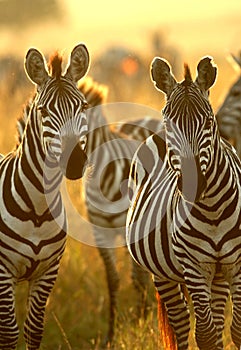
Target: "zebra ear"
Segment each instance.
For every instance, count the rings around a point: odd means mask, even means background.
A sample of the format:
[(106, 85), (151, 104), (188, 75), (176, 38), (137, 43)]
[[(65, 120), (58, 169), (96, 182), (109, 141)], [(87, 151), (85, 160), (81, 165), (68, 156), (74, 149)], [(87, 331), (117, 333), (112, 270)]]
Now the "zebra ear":
[(25, 60), (25, 69), (27, 74), (31, 81), (32, 81), (39, 86), (43, 85), (46, 81), (48, 79), (48, 75), (47, 71), (45, 67), (45, 61), (41, 53), (37, 50), (33, 48), (32, 48), (28, 50)]
[(76, 83), (87, 73), (89, 66), (90, 61), (89, 54), (88, 50), (84, 44), (78, 44), (73, 50), (70, 57), (70, 61), (65, 76), (69, 78), (75, 82)]
[(171, 72), (170, 67), (166, 60), (157, 57), (155, 58), (154, 58), (151, 64), (151, 77), (153, 82), (157, 89), (161, 90), (163, 92), (168, 95), (170, 95), (171, 91), (173, 90), (174, 86), (176, 83), (176, 81), (174, 77)]
[(199, 63), (197, 67), (198, 74), (196, 80), (196, 82), (202, 90), (206, 91), (214, 84), (216, 77), (217, 73), (217, 69), (212, 63), (212, 58), (208, 57), (204, 57)]

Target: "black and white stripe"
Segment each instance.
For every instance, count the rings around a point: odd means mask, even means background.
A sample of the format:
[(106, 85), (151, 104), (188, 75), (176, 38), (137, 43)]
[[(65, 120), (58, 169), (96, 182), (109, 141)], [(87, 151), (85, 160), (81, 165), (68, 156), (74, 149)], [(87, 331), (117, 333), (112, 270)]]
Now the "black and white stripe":
[[(56, 53), (50, 62), (51, 76), (45, 68), (45, 61), (41, 53), (35, 49), (30, 49), (26, 55), (25, 68), (30, 78), (37, 86), (38, 91), (29, 109), (23, 133), (19, 139), (19, 143), (14, 151), (0, 159), (0, 194), (1, 198), (0, 209), (0, 275), (0, 348), (8, 350), (16, 348), (19, 333), (15, 315), (15, 287), (18, 282), (25, 280), (29, 281), (29, 289), (26, 320), (24, 326), (24, 336), (28, 350), (39, 349), (43, 331), (44, 314), (47, 300), (56, 279), (60, 260), (65, 247), (67, 224), (65, 212), (60, 193), (60, 185), (63, 175), (72, 178), (82, 177), (87, 157), (84, 152), (87, 130), (87, 120), (84, 110), (86, 102), (83, 96), (76, 87), (77, 81), (86, 74), (89, 64), (89, 56), (86, 47), (82, 44), (75, 47), (72, 52), (66, 75), (61, 75), (61, 59)], [(74, 167), (78, 161), (79, 168)]]
[[(95, 242), (88, 241), (84, 240), (85, 243), (94, 244), (98, 247), (105, 266), (110, 304), (109, 309), (109, 328), (104, 342), (109, 342), (113, 339), (116, 318), (117, 294), (119, 287), (119, 274), (116, 267), (115, 247), (118, 247), (118, 236), (122, 237), (120, 245), (123, 245), (123, 239), (125, 235), (125, 223), (127, 211), (129, 204), (126, 185), (120, 190), (122, 184), (125, 184), (128, 178), (131, 160), (134, 152), (142, 141), (162, 127), (162, 121), (150, 117), (126, 122), (121, 122), (109, 123), (106, 118), (103, 109), (106, 99), (106, 86), (97, 83), (88, 77), (83, 83), (79, 84), (79, 89), (84, 95), (88, 103), (87, 115), (88, 119), (88, 125), (87, 144), (85, 150), (88, 156), (88, 162), (90, 174), (84, 182), (85, 194), (85, 198), (87, 209), (88, 219), (92, 224), (95, 238)], [(146, 290), (148, 283), (148, 275), (132, 260), (133, 265), (132, 272), (133, 283), (138, 292), (137, 304), (138, 313), (144, 309)], [(32, 103), (31, 101), (25, 106), (22, 117), (18, 121), (19, 139), (21, 140), (25, 126), (27, 116)], [(76, 231), (75, 238), (80, 239)], [(114, 214), (109, 210), (111, 205)], [(122, 205), (118, 206), (120, 200)]]
[[(85, 188), (85, 196), (88, 218), (92, 225), (96, 245), (104, 262), (107, 280), (109, 296), (109, 327), (106, 339), (107, 342), (113, 339), (116, 317), (117, 299), (120, 279), (116, 264), (115, 248), (119, 246), (125, 245), (125, 226), (127, 211), (129, 205), (129, 201), (127, 193), (127, 184), (131, 160), (135, 151), (142, 141), (156, 130), (161, 127), (161, 121), (150, 118), (122, 123), (109, 123), (105, 115), (105, 107), (108, 111), (108, 104), (104, 105), (105, 99), (105, 91), (102, 86), (92, 81), (90, 84), (84, 82), (79, 88), (84, 94), (89, 104), (89, 108), (87, 111), (89, 131), (86, 151), (88, 158), (88, 163), (92, 170), (90, 175), (84, 184)], [(138, 292), (137, 302), (139, 311), (143, 307), (146, 294), (146, 289), (148, 285), (148, 276), (136, 263), (132, 261), (133, 265), (132, 270), (132, 277), (134, 285)], [(114, 111), (113, 107), (110, 111)]]
[[(218, 123), (221, 136), (225, 138), (233, 144), (237, 151), (240, 158), (241, 156), (241, 78), (240, 76), (231, 87), (227, 94), (223, 103), (219, 108), (216, 116)], [(238, 56), (233, 56), (236, 65), (241, 69), (241, 51)]]
[(234, 343), (239, 347), (241, 342), (240, 293), (241, 242), (240, 235), (240, 198), (241, 194), (240, 181), (241, 165), (234, 149), (220, 138), (217, 123), (208, 100), (208, 90), (215, 81), (216, 69), (211, 63), (209, 58), (205, 58), (199, 62), (197, 79), (193, 83), (188, 66), (185, 70), (185, 80), (178, 84), (170, 71), (169, 65), (163, 59), (157, 58), (152, 63), (152, 76), (157, 88), (166, 93), (167, 102), (163, 112), (165, 128), (162, 132), (148, 138), (134, 156), (129, 181), (131, 204), (127, 219), (127, 242), (130, 252), (135, 260), (154, 275), (154, 283), (167, 308), (169, 320), (175, 332), (178, 349), (188, 349), (189, 317), (185, 299), (180, 286), (185, 283), (192, 299), (196, 318), (196, 340), (200, 349), (223, 349), (222, 334), (224, 323), (224, 308), (230, 287), (234, 306), (231, 332)]

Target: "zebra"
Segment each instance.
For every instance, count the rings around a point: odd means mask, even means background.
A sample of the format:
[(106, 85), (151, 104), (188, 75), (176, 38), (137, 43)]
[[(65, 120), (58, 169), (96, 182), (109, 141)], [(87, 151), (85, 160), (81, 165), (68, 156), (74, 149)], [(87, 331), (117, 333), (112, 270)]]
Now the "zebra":
[[(241, 78), (240, 76), (234, 84), (233, 84), (224, 101), (221, 106), (220, 106), (216, 115), (219, 126), (220, 134), (232, 143), (236, 149), (240, 158), (241, 156), (241, 97)], [(237, 65), (241, 68), (241, 51), (238, 57), (232, 55), (232, 56)]]
[(145, 140), (151, 135), (162, 129), (162, 121), (149, 116), (145, 116), (144, 118), (137, 119), (130, 121), (122, 121), (114, 123), (111, 123), (110, 126), (111, 130), (118, 134), (123, 135), (124, 138), (129, 138), (132, 140), (137, 140), (141, 142)]
[[(88, 165), (90, 174), (86, 176), (83, 182), (88, 219), (93, 226), (94, 235), (96, 240), (93, 244), (97, 246), (104, 264), (106, 273), (108, 287), (109, 301), (109, 318), (107, 335), (103, 338), (103, 346), (113, 341), (116, 318), (117, 300), (119, 285), (119, 274), (116, 267), (114, 243), (115, 239), (121, 234), (124, 238), (125, 230), (125, 220), (129, 201), (127, 195), (127, 191), (120, 191), (121, 185), (127, 180), (129, 172), (131, 160), (134, 152), (141, 142), (157, 130), (162, 127), (162, 121), (149, 117), (131, 121), (109, 123), (103, 111), (103, 105), (105, 104), (107, 95), (107, 86), (100, 84), (89, 77), (79, 84), (78, 88), (85, 97), (88, 104), (86, 112), (88, 119), (87, 145), (85, 150), (88, 157)], [(134, 286), (137, 290), (140, 297), (137, 303), (137, 313), (140, 314), (143, 308), (145, 313), (145, 296), (148, 283), (148, 276), (132, 259), (132, 278)], [(18, 121), (19, 141), (21, 141), (28, 114), (32, 104), (31, 100), (24, 107), (22, 114)], [(114, 215), (109, 212), (106, 197), (110, 200), (116, 211)], [(101, 175), (103, 180), (100, 185), (100, 189), (96, 189), (96, 181)], [(109, 189), (105, 189), (105, 183), (111, 180), (115, 179), (112, 183)], [(118, 201), (121, 200), (124, 210), (118, 211)], [(104, 189), (104, 201), (100, 200), (99, 192)], [(105, 169), (105, 165), (111, 162), (111, 172)], [(102, 226), (97, 225), (100, 220), (102, 220)], [(103, 152), (107, 154), (103, 159)], [(90, 210), (94, 205), (94, 211)], [(74, 234), (77, 239), (78, 233)], [(109, 221), (113, 218), (113, 222)]]
[[(103, 105), (106, 101), (107, 91), (105, 87), (93, 81), (89, 82), (84, 82), (79, 87), (87, 99), (89, 106), (87, 110), (88, 122), (89, 132), (88, 130), (86, 151), (89, 166), (92, 170), (90, 175), (84, 183), (86, 208), (87, 208), (88, 219), (92, 226), (96, 246), (104, 263), (107, 281), (109, 298), (109, 318), (107, 335), (104, 337), (103, 344), (111, 343), (113, 341), (117, 312), (117, 301), (120, 279), (116, 264), (115, 249), (118, 245), (117, 241), (119, 236), (122, 240), (120, 245), (125, 245), (125, 224), (129, 200), (127, 194), (127, 182), (131, 160), (136, 149), (145, 138), (150, 135), (161, 126), (161, 121), (150, 117), (122, 123), (108, 123), (103, 109)], [(148, 274), (144, 271), (132, 260), (132, 279), (139, 296), (137, 304), (137, 314), (145, 313), (145, 300), (149, 278)]]
[(63, 175), (71, 179), (76, 179), (83, 176), (87, 157), (84, 150), (86, 145), (87, 119), (85, 111), (87, 104), (85, 98), (77, 88), (76, 84), (87, 72), (89, 65), (89, 54), (85, 44), (79, 44), (72, 50), (66, 73), (62, 75), (61, 63), (63, 59), (56, 52), (51, 59), (47, 71), (45, 57), (36, 48), (30, 48), (26, 55), (25, 62), (25, 68), (27, 76), (37, 86), (37, 92), (30, 108), (25, 127), (19, 143), (13, 151), (1, 158), (0, 163), (0, 193), (1, 197), (0, 212), (0, 301), (0, 350), (8, 350), (16, 348), (19, 333), (15, 313), (15, 285), (24, 280), (29, 282), (28, 290), (27, 311), (24, 327), (24, 336), (27, 349), (32, 350), (39, 349), (42, 337), (45, 308), (48, 297), (55, 283), (61, 258), (65, 247), (67, 224), (65, 212), (60, 192), (60, 186)]
[(211, 62), (211, 57), (202, 58), (197, 67), (198, 75), (193, 83), (189, 67), (185, 65), (184, 81), (178, 84), (170, 69), (169, 63), (158, 57), (153, 60), (151, 67), (151, 75), (156, 88), (166, 94), (167, 101), (163, 111), (164, 129), (150, 137), (139, 147), (133, 158), (129, 179), (130, 208), (127, 215), (126, 236), (128, 249), (135, 261), (153, 274), (154, 284), (167, 309), (169, 321), (174, 331), (179, 350), (188, 349), (188, 335), (190, 327), (188, 305), (181, 286), (185, 283), (193, 303), (196, 321), (195, 338), (200, 349), (223, 349), (222, 336), (224, 325), (224, 309), (230, 290), (233, 303), (233, 319), (231, 329), (232, 338), (237, 347), (240, 347), (240, 271), (240, 174), (241, 166), (240, 161), (233, 147), (220, 137), (215, 117), (208, 99), (209, 90), (216, 78), (216, 69)]

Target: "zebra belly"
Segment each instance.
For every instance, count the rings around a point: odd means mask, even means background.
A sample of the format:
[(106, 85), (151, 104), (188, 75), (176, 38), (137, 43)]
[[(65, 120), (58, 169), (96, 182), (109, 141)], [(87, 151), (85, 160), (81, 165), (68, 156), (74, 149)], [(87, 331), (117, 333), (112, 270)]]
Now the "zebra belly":
[[(184, 283), (183, 272), (181, 265), (176, 258), (171, 246), (167, 240), (164, 248), (162, 243), (156, 245), (154, 249), (153, 244), (149, 242), (153, 239), (147, 238), (138, 242), (128, 243), (128, 247), (131, 254), (134, 260), (146, 270), (155, 276), (161, 279), (169, 280), (174, 281), (180, 283)], [(169, 245), (169, 248), (166, 247)], [(156, 242), (159, 240), (155, 240)], [(160, 238), (160, 232), (159, 235)]]

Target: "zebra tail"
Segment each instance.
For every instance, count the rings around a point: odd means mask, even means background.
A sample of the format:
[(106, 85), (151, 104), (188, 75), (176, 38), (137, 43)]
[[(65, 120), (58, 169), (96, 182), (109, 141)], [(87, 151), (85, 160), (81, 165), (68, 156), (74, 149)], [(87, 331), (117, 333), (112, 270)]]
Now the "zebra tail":
[(160, 334), (163, 349), (173, 350), (177, 350), (176, 340), (175, 339), (175, 335), (172, 328), (169, 323), (166, 309), (165, 305), (160, 296), (158, 292), (156, 292), (156, 296), (158, 304), (158, 327)]

